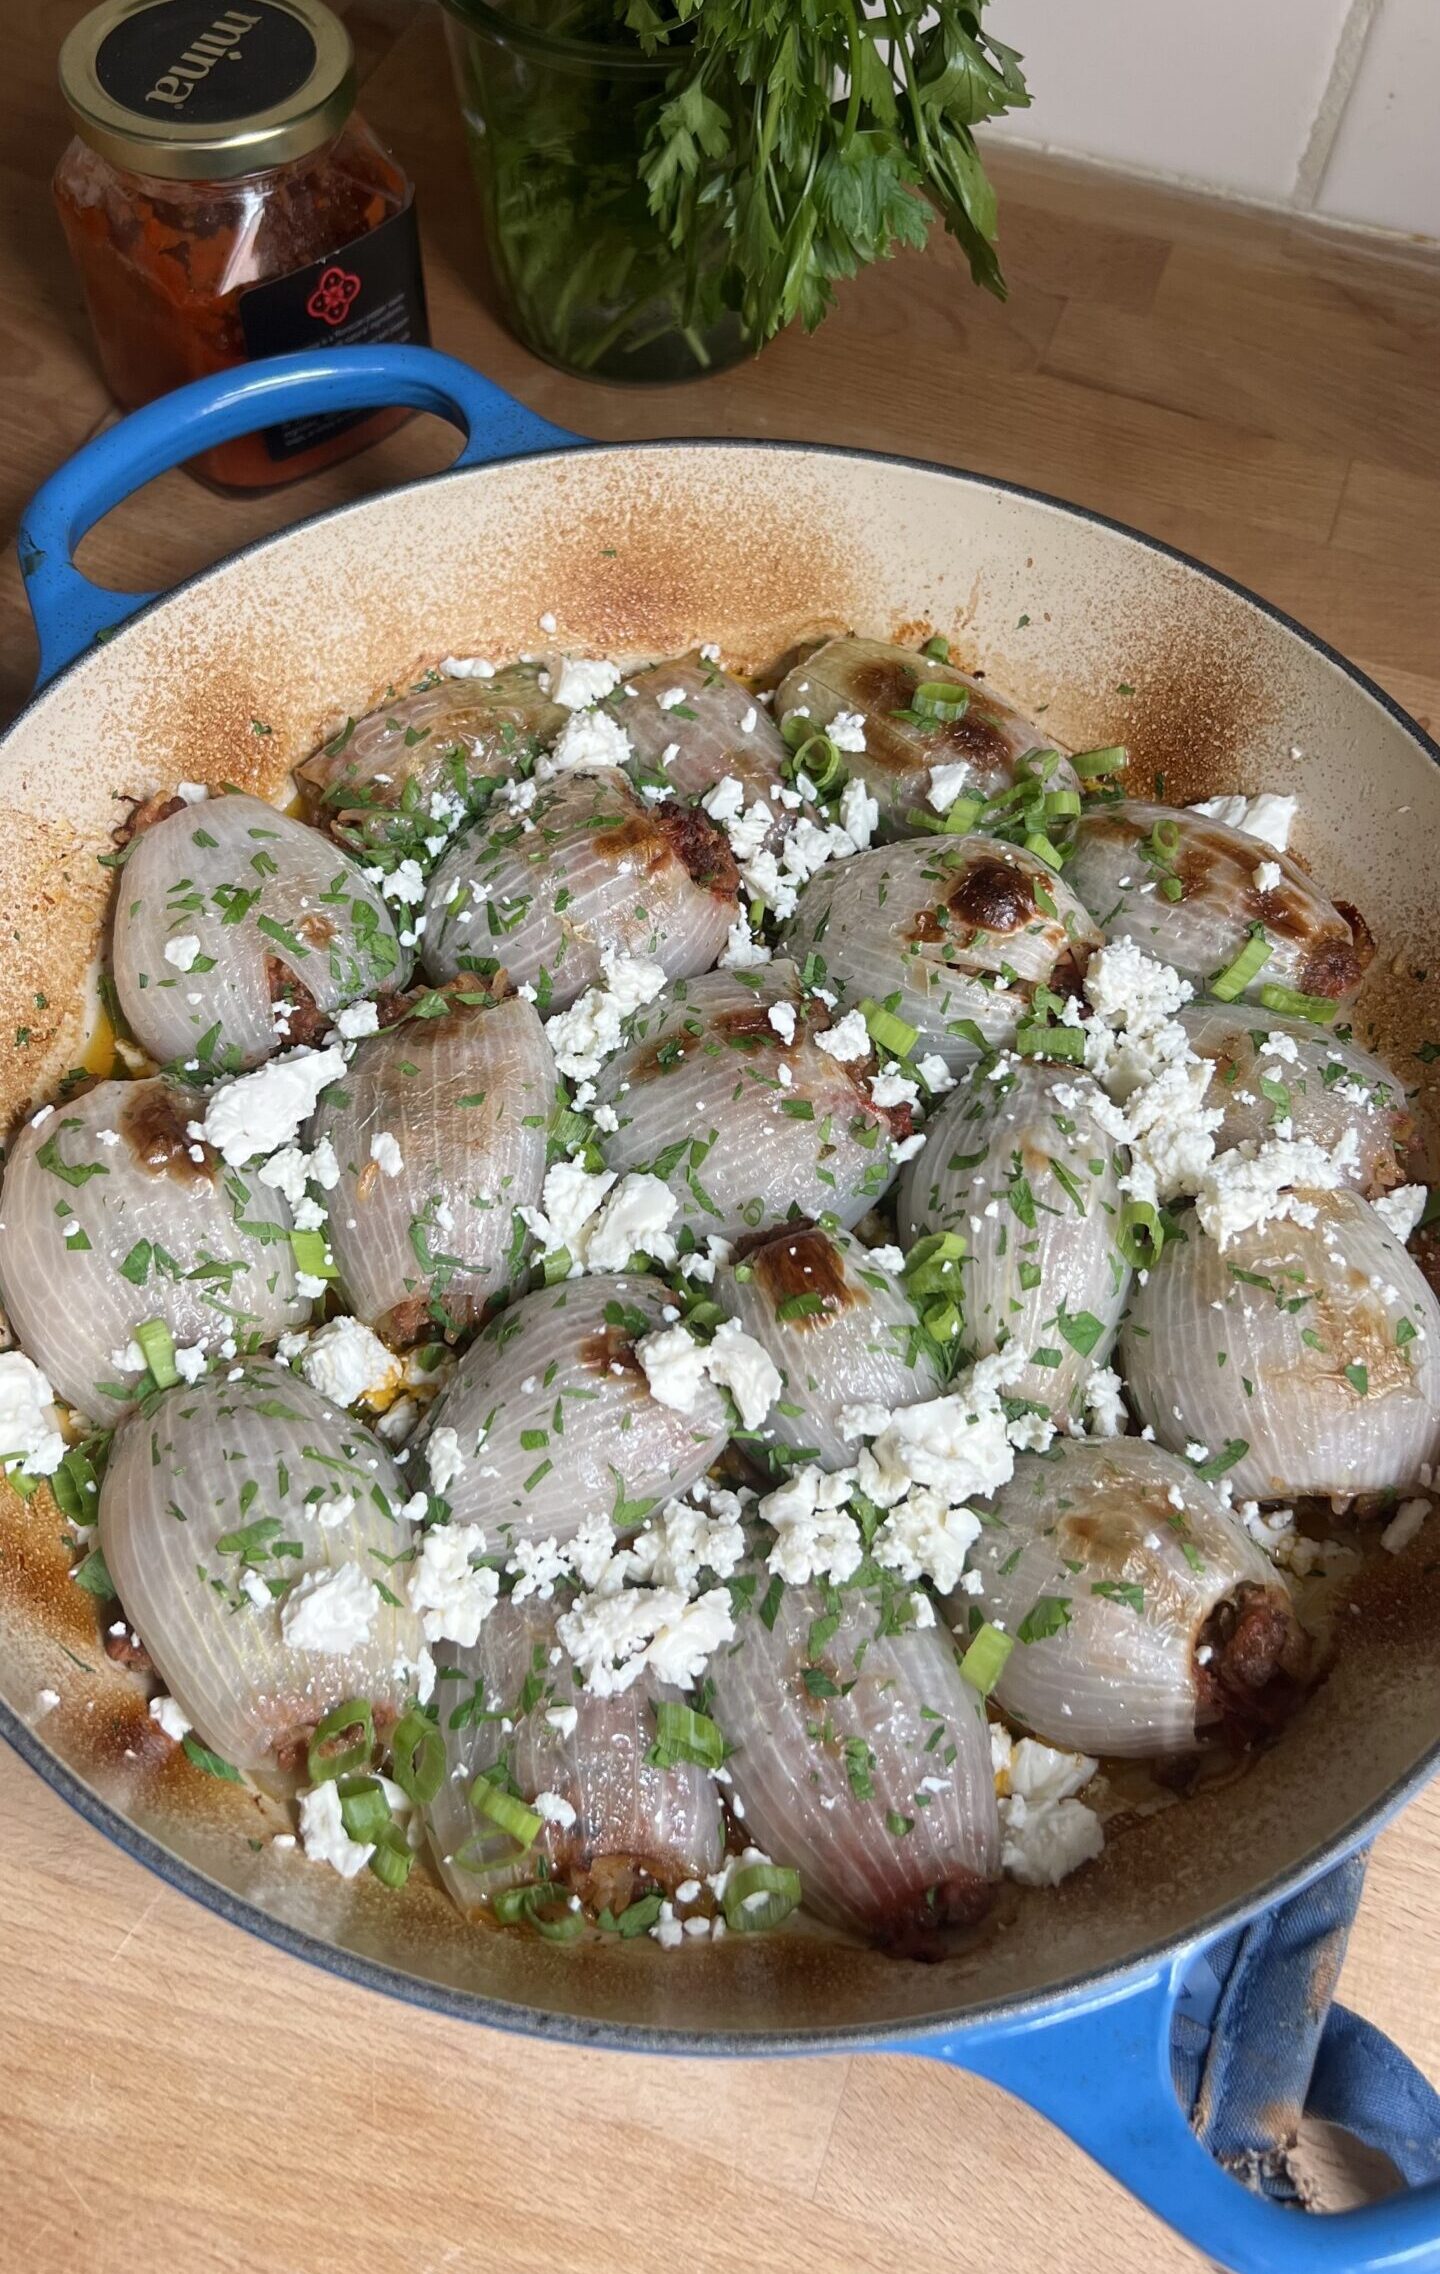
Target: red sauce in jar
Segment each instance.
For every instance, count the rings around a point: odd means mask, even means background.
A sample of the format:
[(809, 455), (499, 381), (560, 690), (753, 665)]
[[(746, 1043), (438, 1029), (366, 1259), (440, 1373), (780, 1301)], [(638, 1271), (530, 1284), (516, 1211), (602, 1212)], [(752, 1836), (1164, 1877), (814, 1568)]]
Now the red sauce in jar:
[[(187, 381), (263, 354), (357, 339), (423, 341), (427, 335), (411, 189), (407, 176), (350, 108), (353, 92), (348, 35), (317, 0), (155, 0), (137, 13), (109, 0), (75, 29), (62, 53), (61, 81), (79, 129), (54, 176), (55, 200), (84, 293), (106, 381), (127, 410)], [(223, 487), (254, 489), (285, 483), (365, 447), (410, 415), (398, 408), (294, 422), (211, 449), (190, 470)]]

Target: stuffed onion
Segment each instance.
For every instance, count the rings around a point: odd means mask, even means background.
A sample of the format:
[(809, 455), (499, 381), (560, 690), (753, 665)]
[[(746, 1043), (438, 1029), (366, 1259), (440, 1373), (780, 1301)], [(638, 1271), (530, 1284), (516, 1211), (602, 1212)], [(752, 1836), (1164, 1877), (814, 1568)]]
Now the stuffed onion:
[(981, 1590), (951, 1599), (963, 1640), (985, 1621), (1012, 1641), (993, 1693), (1002, 1713), (1053, 1744), (1096, 1755), (1145, 1756), (1186, 1750), (1213, 1729), (1245, 1739), (1272, 1725), (1296, 1704), (1308, 1662), (1307, 1646), (1284, 1581), (1211, 1486), (1186, 1462), (1148, 1442), (1127, 1437), (1100, 1443), (1061, 1438), (1045, 1457), (1022, 1456), (1011, 1481), (994, 1497), (970, 1560)]
[(1031, 853), (983, 835), (909, 841), (871, 850), (823, 869), (806, 885), (785, 931), (786, 951), (800, 962), (813, 955), (823, 966), (826, 986), (838, 992), (842, 1010), (870, 1000), (883, 1004), (917, 1032), (917, 1050), (938, 1052), (952, 1069), (1013, 1040), (1040, 985), (1062, 992), (1074, 989), (1101, 934), (1067, 882)]
[(926, 1336), (901, 1277), (847, 1232), (801, 1227), (771, 1231), (715, 1272), (713, 1297), (773, 1359), (785, 1384), (764, 1428), (764, 1442), (785, 1449), (793, 1461), (806, 1457), (829, 1469), (845, 1467), (855, 1459), (855, 1444), (842, 1434), (838, 1421), (845, 1405), (877, 1403), (892, 1411), (938, 1395), (943, 1373), (936, 1347)]
[(628, 676), (606, 705), (629, 736), (633, 752), (630, 770), (638, 784), (665, 788), (678, 797), (696, 799), (728, 776), (740, 781), (747, 806), (759, 799), (781, 812), (776, 793), (782, 785), (789, 753), (768, 711), (751, 690), (699, 653), (660, 662)]
[(97, 1529), (104, 1562), (129, 1619), (167, 1688), (204, 1743), (228, 1763), (265, 1781), (301, 1772), (316, 1725), (343, 1701), (356, 1701), (382, 1732), (429, 1677), (418, 1620), (399, 1598), (413, 1531), (403, 1512), (408, 1495), (389, 1453), (375, 1437), (282, 1367), (256, 1361), (173, 1389), (129, 1418), (116, 1433), (101, 1491)]
[(202, 1095), (162, 1076), (129, 1082), (108, 1081), (22, 1128), (5, 1173), (0, 1241), (0, 1289), (11, 1324), (61, 1396), (93, 1420), (115, 1421), (151, 1380), (146, 1353), (134, 1341), (136, 1329), (156, 1323), (170, 1342), (191, 1353), (254, 1348), (304, 1321), (310, 1305), (298, 1292), (288, 1203), (252, 1173), (227, 1167), (212, 1147), (190, 1134), (206, 1113)]
[(634, 1016), (629, 1043), (606, 1062), (596, 1083), (598, 1107), (610, 1107), (618, 1126), (603, 1140), (606, 1165), (621, 1172), (647, 1170), (665, 1180), (679, 1204), (681, 1219), (702, 1243), (711, 1234), (731, 1239), (776, 1223), (827, 1216), (852, 1226), (887, 1189), (895, 1173), (891, 1139), (909, 1133), (906, 1110), (876, 1107), (855, 1064), (826, 1053), (818, 1040), (829, 1014), (816, 998), (802, 997), (794, 965), (780, 960), (748, 976), (719, 971), (670, 987)]
[(1300, 1213), (1235, 1233), (1222, 1247), (1187, 1213), (1181, 1237), (1167, 1242), (1159, 1263), (1136, 1289), (1122, 1335), (1122, 1365), (1136, 1411), (1162, 1444), (1222, 1463), (1234, 1492), (1264, 1501), (1306, 1494), (1349, 1496), (1406, 1488), (1440, 1458), (1440, 1304), (1416, 1264), (1368, 1202), (1342, 1187), (1297, 1195)]
[(315, 1042), (343, 1005), (404, 984), (410, 966), (385, 901), (351, 858), (315, 831), (256, 799), (237, 793), (183, 806), (134, 837), (122, 874), (114, 926), (114, 976), (122, 1010), (140, 1044), (159, 1062), (175, 1061), (201, 1078), (255, 1064), (285, 1044)]
[[(715, 1874), (723, 1860), (724, 1834), (717, 1788), (707, 1769), (680, 1758), (667, 1767), (656, 1762), (657, 1706), (680, 1704), (680, 1691), (644, 1676), (619, 1694), (598, 1696), (581, 1686), (556, 1637), (557, 1603), (533, 1597), (497, 1604), (472, 1648), (441, 1647), (438, 1689), (447, 1773), (425, 1815), (439, 1874), (461, 1910), (564, 1934), (566, 1918), (579, 1928), (578, 1904), (592, 1914), (618, 1920), (633, 1902)], [(496, 1806), (498, 1793), (519, 1807)]]
[(530, 759), (557, 734), (567, 715), (543, 684), (548, 675), (535, 663), (516, 663), (487, 676), (437, 677), (349, 722), (297, 768), (295, 774), (339, 833), (360, 844), (384, 842), (398, 827), (407, 838), (416, 824), (437, 819), (430, 802), (439, 798), (441, 815), (456, 802), (467, 805), (485, 785), (511, 776), (522, 759)]
[[(1187, 1006), (1178, 1014), (1196, 1054), (1215, 1068), (1204, 1102), (1224, 1110), (1224, 1119), (1215, 1134), (1216, 1152), (1283, 1134), (1341, 1153), (1345, 1180), (1373, 1198), (1400, 1180), (1396, 1151), (1412, 1136), (1414, 1126), (1400, 1081), (1383, 1062), (1353, 1042), (1302, 1019), (1287, 1019), (1245, 1005), (1206, 1002)], [(1354, 1158), (1344, 1160), (1350, 1132), (1354, 1137)]]
[(702, 812), (668, 801), (656, 807), (640, 797), (621, 773), (563, 775), (522, 811), (501, 806), (452, 845), (430, 879), (422, 960), (437, 980), (503, 965), (513, 985), (533, 984), (541, 1012), (560, 1011), (601, 978), (604, 952), (656, 961), (672, 979), (706, 971), (716, 962), (737, 912), (737, 871), (727, 840)]

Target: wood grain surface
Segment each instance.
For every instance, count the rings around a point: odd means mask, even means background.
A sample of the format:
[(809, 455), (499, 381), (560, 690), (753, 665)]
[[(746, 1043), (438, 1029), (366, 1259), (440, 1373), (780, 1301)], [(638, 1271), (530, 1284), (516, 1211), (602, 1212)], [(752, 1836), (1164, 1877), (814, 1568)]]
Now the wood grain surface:
[[(5, 1981), (0, 2268), (20, 2274), (269, 2274), (489, 2274), (524, 2266), (592, 2274), (726, 2274), (747, 2258), (778, 2274), (1050, 2274), (1165, 2274), (1200, 2263), (1069, 2145), (993, 2088), (911, 2058), (705, 2064), (569, 2052), (485, 2034), (342, 1986), (222, 1924), (106, 1845), (9, 1754), (0, 1757), (0, 1939)], [(631, 392), (577, 384), (528, 358), (491, 316), (438, 20), (400, 0), (363, 0), (347, 10), (365, 78), (363, 109), (418, 179), (435, 338), (562, 424), (602, 437), (689, 433), (789, 436), (885, 448), (986, 470), (1099, 508), (1209, 559), (1316, 628), (1428, 722), (1440, 715), (1440, 279), (1433, 248), (1378, 253), (1352, 238), (1008, 154), (998, 164), (1011, 299), (1003, 308), (973, 294), (952, 247), (889, 264), (856, 281), (818, 337), (781, 339), (756, 363), (695, 388)], [(53, 60), (79, 0), (35, 0), (7, 29), (0, 233), (0, 518), (7, 539), (32, 488), (111, 416), (48, 199), (48, 176), (66, 137)], [(246, 502), (218, 501), (175, 473), (116, 511), (83, 548), (88, 571), (115, 584), (158, 586), (293, 518), (448, 462), (454, 436), (420, 419), (368, 455), (297, 490)], [(1341, 1993), (1440, 2076), (1440, 1792), (1431, 1792), (1378, 1843)], [(12, 555), (0, 571), (0, 708), (18, 705), (33, 673), (33, 645)]]

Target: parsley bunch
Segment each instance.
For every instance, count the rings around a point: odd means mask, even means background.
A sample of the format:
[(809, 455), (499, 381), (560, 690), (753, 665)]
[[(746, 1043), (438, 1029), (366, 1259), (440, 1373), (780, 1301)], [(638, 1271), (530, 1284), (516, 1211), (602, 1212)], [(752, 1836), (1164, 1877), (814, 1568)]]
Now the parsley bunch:
[(649, 53), (673, 49), (676, 61), (667, 94), (646, 132), (640, 171), (651, 211), (673, 249), (718, 226), (729, 249), (720, 289), (755, 348), (796, 319), (813, 329), (832, 306), (834, 283), (899, 246), (923, 246), (937, 212), (965, 251), (975, 281), (1003, 298), (1005, 289), (996, 253), (996, 199), (974, 144), (974, 126), (1029, 101), (1017, 54), (982, 29), (983, 0), (883, 0), (862, 13), (862, 0), (614, 0), (622, 21)]

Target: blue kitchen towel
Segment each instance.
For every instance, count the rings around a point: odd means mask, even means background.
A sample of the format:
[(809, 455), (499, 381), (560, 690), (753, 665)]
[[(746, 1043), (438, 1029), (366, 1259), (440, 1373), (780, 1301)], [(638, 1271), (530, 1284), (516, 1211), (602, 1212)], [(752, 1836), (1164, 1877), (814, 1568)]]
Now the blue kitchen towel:
[(1360, 1898), (1367, 1858), (1363, 1850), (1245, 1928), (1199, 1953), (1185, 1983), (1172, 2034), (1172, 2061), (1177, 2090), (1200, 2139), (1227, 2168), (1274, 2200), (1296, 2204), (1301, 2198), (1288, 2160), (1303, 2112), (1336, 2125), (1388, 2157), (1409, 2185), (1440, 2178), (1440, 2098), (1405, 2055), (1375, 2028), (1332, 2000), (1350, 1928)]

